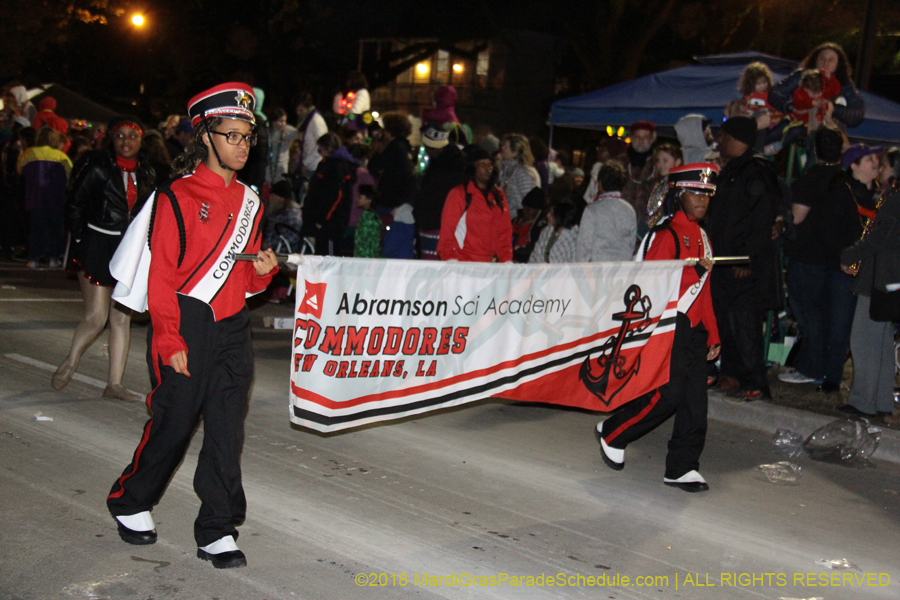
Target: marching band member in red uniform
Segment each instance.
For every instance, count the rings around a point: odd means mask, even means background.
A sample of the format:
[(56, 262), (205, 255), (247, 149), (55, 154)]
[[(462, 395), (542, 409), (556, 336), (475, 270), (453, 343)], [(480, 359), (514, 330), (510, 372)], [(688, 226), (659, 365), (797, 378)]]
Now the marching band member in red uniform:
[[(246, 162), (250, 147), (256, 143), (253, 91), (242, 83), (227, 83), (212, 88), (192, 98), (187, 107), (195, 130), (194, 140), (174, 164), (175, 174), (183, 176), (157, 190), (150, 219), (149, 250), (151, 255), (147, 298), (152, 325), (148, 334), (148, 361), (153, 389), (146, 401), (151, 414), (131, 463), (114, 484), (106, 502), (123, 540), (132, 544), (153, 544), (158, 536), (150, 513), (183, 457), (197, 422), (203, 415), (204, 436), (193, 486), (202, 503), (194, 527), (199, 557), (220, 568), (245, 566), (246, 558), (236, 545), (237, 527), (245, 518), (246, 502), (241, 482), (240, 456), (243, 442), (243, 422), (253, 370), (249, 318), (244, 296), (264, 290), (277, 270), (277, 259), (270, 250), (260, 251), (262, 208), (258, 195), (234, 177)], [(259, 253), (254, 262), (236, 262), (234, 253)]]
[(632, 401), (607, 419), (597, 424), (595, 434), (600, 444), (602, 457), (606, 465), (615, 470), (624, 469), (624, 451), (627, 446), (675, 415), (673, 433), (668, 445), (664, 483), (689, 492), (708, 491), (708, 485), (699, 472), (699, 459), (705, 443), (708, 401), (706, 378), (706, 361), (715, 359), (719, 352), (719, 340), (707, 278), (712, 265), (712, 250), (705, 234), (697, 223), (706, 215), (710, 195), (714, 193), (718, 167), (712, 164), (698, 163), (669, 170), (670, 192), (680, 200), (681, 209), (651, 231), (639, 248), (635, 260), (672, 260), (694, 258), (699, 259), (696, 264), (683, 267), (674, 340), (671, 352), (669, 381), (663, 386)]

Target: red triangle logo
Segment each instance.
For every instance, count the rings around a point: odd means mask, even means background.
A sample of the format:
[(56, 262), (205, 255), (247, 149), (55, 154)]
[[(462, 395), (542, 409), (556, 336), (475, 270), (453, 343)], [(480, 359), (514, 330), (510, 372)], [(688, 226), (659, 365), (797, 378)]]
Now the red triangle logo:
[(305, 293), (303, 299), (299, 305), (297, 310), (298, 314), (308, 314), (318, 319), (321, 318), (324, 303), (324, 299), (327, 283), (312, 283), (305, 280)]

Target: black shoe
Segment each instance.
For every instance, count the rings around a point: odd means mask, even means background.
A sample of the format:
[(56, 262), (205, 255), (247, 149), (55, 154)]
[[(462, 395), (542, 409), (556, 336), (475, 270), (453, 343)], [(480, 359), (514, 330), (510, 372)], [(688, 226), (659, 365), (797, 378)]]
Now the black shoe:
[(742, 386), (725, 394), (738, 403), (743, 402), (747, 402), (747, 403), (756, 401), (769, 402), (772, 400), (771, 393), (769, 388), (754, 388), (747, 386)]
[(225, 552), (217, 554), (211, 554), (203, 550), (198, 548), (197, 556), (202, 559), (207, 561), (211, 561), (214, 567), (218, 569), (235, 568), (247, 566), (246, 558), (243, 552), (239, 550)]
[(154, 544), (157, 540), (157, 533), (155, 529), (147, 531), (137, 531), (127, 528), (120, 522), (116, 520), (119, 536), (124, 542), (135, 545), (147, 545)]
[(676, 487), (690, 493), (704, 492), (709, 490), (709, 485), (704, 482), (692, 482), (684, 483), (672, 481), (666, 481), (664, 485)]
[(845, 415), (853, 417), (871, 417), (876, 416), (864, 412), (849, 404), (845, 404), (836, 408), (837, 411)]
[(840, 388), (839, 384), (837, 384), (830, 382), (826, 381), (816, 387), (814, 391), (825, 393), (831, 393), (838, 392)]
[(605, 443), (602, 438), (602, 432), (595, 427), (594, 428), (594, 434), (601, 448), (601, 456), (605, 464), (610, 468), (617, 471), (620, 471), (624, 469), (624, 462), (617, 462), (613, 460), (607, 455), (604, 447)]
[(689, 493), (694, 493), (708, 491), (709, 487), (707, 483), (700, 473), (695, 470), (692, 470), (677, 478), (672, 478), (664, 477), (664, 481), (665, 485), (678, 488)]

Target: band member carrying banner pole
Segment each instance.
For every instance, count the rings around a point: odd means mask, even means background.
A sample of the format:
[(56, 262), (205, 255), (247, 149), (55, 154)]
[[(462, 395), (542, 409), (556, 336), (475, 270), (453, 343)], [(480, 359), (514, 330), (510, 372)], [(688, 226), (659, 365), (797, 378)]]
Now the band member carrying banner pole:
[(615, 471), (624, 469), (625, 448), (674, 415), (673, 431), (668, 446), (664, 483), (689, 492), (702, 492), (710, 488), (699, 472), (699, 459), (705, 443), (708, 402), (706, 379), (706, 361), (715, 359), (719, 353), (719, 340), (708, 283), (709, 272), (712, 267), (712, 249), (705, 234), (697, 222), (705, 217), (710, 195), (714, 194), (718, 167), (712, 164), (697, 163), (669, 171), (670, 194), (680, 202), (680, 209), (670, 218), (654, 228), (641, 245), (634, 260), (645, 261), (697, 258), (695, 265), (685, 266), (682, 273), (668, 383), (625, 404), (623, 408), (596, 426), (595, 434), (599, 442), (604, 463)]
[[(193, 529), (199, 558), (210, 561), (216, 568), (245, 567), (246, 559), (235, 543), (246, 509), (240, 466), (244, 419), (253, 370), (249, 316), (244, 297), (264, 290), (277, 270), (277, 258), (271, 250), (260, 251), (262, 205), (256, 193), (235, 178), (256, 142), (253, 91), (242, 83), (224, 83), (194, 97), (187, 106), (195, 130), (194, 139), (173, 166), (180, 179), (161, 187), (129, 229), (109, 268), (120, 284), (112, 296), (140, 311), (148, 305), (152, 324), (148, 337), (148, 364), (154, 389), (146, 399), (151, 415), (130, 464), (113, 485), (106, 502), (123, 541), (139, 545), (154, 543), (158, 537), (150, 511), (160, 499), (172, 475), (183, 458), (193, 432), (202, 414), (204, 425), (203, 443), (194, 477), (194, 488), (202, 503)], [(236, 262), (235, 253), (258, 254), (254, 262)]]

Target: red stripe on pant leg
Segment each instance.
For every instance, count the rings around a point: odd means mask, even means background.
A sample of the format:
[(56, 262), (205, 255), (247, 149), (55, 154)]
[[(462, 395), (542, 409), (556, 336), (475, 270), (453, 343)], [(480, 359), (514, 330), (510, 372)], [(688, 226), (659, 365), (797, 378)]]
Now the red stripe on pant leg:
[(607, 444), (611, 444), (615, 438), (631, 426), (642, 420), (650, 412), (661, 397), (659, 390), (657, 390), (652, 397), (648, 405), (638, 414), (624, 423), (622, 425), (609, 435), (604, 437), (604, 439)]
[(124, 494), (123, 482), (133, 475), (137, 468), (141, 453), (149, 438), (149, 433), (153, 423), (153, 413), (151, 407), (151, 400), (154, 393), (162, 383), (161, 381), (158, 354), (154, 363), (154, 372), (157, 382), (157, 387), (148, 394), (146, 402), (148, 408), (151, 414), (151, 418), (147, 423), (141, 440), (135, 452), (131, 471), (121, 476), (117, 482), (120, 488), (118, 491), (109, 495), (107, 499), (118, 498)]

